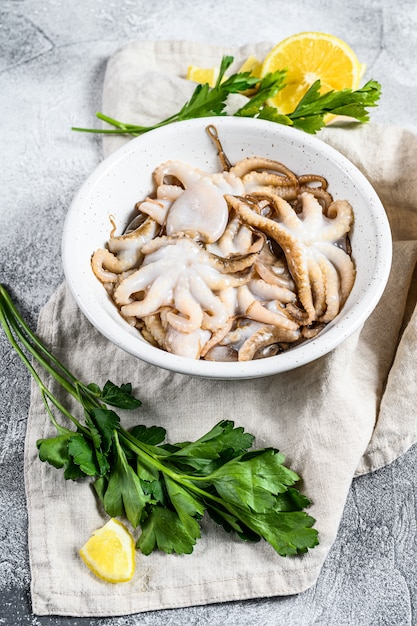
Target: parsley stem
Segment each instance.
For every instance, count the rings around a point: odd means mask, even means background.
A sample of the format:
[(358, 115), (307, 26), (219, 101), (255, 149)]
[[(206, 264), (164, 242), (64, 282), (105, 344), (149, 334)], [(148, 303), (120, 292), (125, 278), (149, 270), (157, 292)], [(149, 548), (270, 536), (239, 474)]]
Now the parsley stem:
[(4, 286), (0, 283), (0, 296), (3, 300), (13, 319), (15, 319), (24, 332), (31, 340), (36, 347), (47, 356), (49, 360), (53, 363), (71, 380), (75, 383), (77, 380), (69, 370), (51, 353), (39, 339), (36, 334), (32, 331), (18, 311)]
[(10, 298), (4, 286), (0, 284), (0, 322), (10, 343), (17, 353), (23, 363), (36, 382), (41, 392), (43, 400), (53, 424), (58, 430), (62, 429), (53, 416), (47, 401), (48, 398), (60, 412), (66, 417), (84, 434), (89, 434), (87, 429), (76, 419), (47, 387), (20, 346), (16, 339), (20, 341), (39, 365), (43, 366), (46, 370), (63, 388), (77, 399), (80, 399), (76, 387), (69, 382), (56, 370), (50, 364), (40, 353), (43, 353), (63, 372), (74, 381), (76, 380), (56, 358), (51, 354), (23, 320)]
[(137, 136), (144, 133), (169, 124), (178, 121), (179, 117), (177, 113), (154, 125), (147, 126), (125, 123), (114, 119), (100, 112), (96, 112), (96, 117), (101, 120), (115, 127), (112, 129), (92, 129), (76, 127), (72, 127), (73, 131), (85, 132), (101, 134), (116, 134), (114, 135), (126, 134), (134, 136)]
[(200, 488), (194, 484), (194, 480), (201, 480), (207, 482), (207, 477), (200, 477), (190, 476), (186, 474), (181, 474), (170, 468), (149, 451), (148, 446), (133, 437), (126, 431), (122, 429), (119, 432), (119, 437), (132, 452), (136, 453), (139, 458), (143, 455), (158, 470), (169, 477), (174, 481), (178, 483), (197, 494), (205, 500), (208, 499), (221, 505), (224, 506), (225, 502), (220, 498)]

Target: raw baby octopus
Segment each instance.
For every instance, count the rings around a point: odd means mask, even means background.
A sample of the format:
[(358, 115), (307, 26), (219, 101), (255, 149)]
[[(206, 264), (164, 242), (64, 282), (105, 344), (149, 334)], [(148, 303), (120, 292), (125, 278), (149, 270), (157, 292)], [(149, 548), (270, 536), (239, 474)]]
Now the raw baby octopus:
[(309, 174), (297, 175), (281, 163), (260, 157), (248, 157), (231, 166), (216, 140), (224, 170), (212, 174), (179, 161), (168, 161), (158, 166), (153, 173), (154, 193), (136, 205), (138, 216), (122, 235), (116, 237), (114, 221), (106, 247), (98, 250), (92, 255), (92, 268), (124, 318), (138, 329), (149, 342), (165, 350), (193, 359), (242, 361), (274, 355), (314, 336), (339, 313), (351, 290), (355, 279), (355, 268), (351, 256), (348, 235), (354, 220), (352, 206), (345, 200), (333, 200), (324, 177)]

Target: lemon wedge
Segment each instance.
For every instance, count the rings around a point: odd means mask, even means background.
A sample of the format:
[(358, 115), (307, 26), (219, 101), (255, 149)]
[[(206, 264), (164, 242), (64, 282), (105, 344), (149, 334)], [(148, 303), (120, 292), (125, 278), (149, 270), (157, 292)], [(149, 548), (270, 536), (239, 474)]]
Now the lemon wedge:
[(124, 524), (112, 517), (103, 527), (95, 531), (93, 534), (79, 551), (81, 558), (93, 573), (102, 580), (112, 583), (126, 582), (132, 579), (135, 569), (135, 544), (132, 536)]
[(249, 56), (239, 68), (238, 73), (250, 72), (251, 75), (259, 79), (260, 75), (262, 66), (262, 62), (257, 59), (257, 58), (253, 56)]
[[(210, 87), (214, 87), (218, 78), (219, 72), (219, 68), (205, 68), (189, 64), (186, 75), (186, 79), (203, 84), (208, 83)], [(259, 77), (262, 65), (261, 61), (253, 56), (249, 56), (244, 62), (238, 70), (239, 73), (250, 72), (254, 77)]]
[(187, 70), (186, 79), (199, 83), (203, 84), (208, 83), (210, 87), (214, 87), (216, 83), (219, 73), (219, 68), (204, 68), (192, 65), (190, 65)]
[(284, 114), (292, 112), (308, 89), (318, 78), (321, 82), (321, 93), (333, 90), (340, 90), (346, 88), (357, 89), (366, 67), (360, 63), (356, 55), (349, 45), (337, 37), (329, 34), (317, 32), (303, 32), (286, 38), (272, 48), (263, 61), (260, 73), (261, 78), (270, 72), (287, 69), (287, 74), (285, 82), (286, 86), (267, 102)]

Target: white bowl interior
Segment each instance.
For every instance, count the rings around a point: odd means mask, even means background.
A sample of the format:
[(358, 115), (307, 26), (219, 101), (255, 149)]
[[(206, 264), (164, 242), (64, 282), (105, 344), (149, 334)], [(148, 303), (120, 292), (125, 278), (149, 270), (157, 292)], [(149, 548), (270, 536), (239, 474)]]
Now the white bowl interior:
[[(233, 379), (266, 376), (295, 368), (326, 354), (356, 330), (372, 312), (384, 290), (391, 266), (391, 233), (384, 209), (374, 189), (356, 167), (342, 155), (314, 136), (267, 121), (229, 117), (196, 119), (167, 126), (132, 140), (102, 162), (81, 188), (68, 211), (63, 232), (63, 264), (67, 282), (80, 308), (93, 325), (105, 336), (127, 352), (151, 364), (181, 373), (196, 376)], [(339, 315), (315, 338), (277, 356), (248, 362), (224, 363), (190, 359), (170, 354), (147, 343), (138, 332), (124, 321), (91, 269), (90, 260), (93, 252), (108, 240), (111, 227), (109, 217), (113, 216), (117, 225), (117, 235), (122, 232), (134, 214), (134, 204), (152, 191), (152, 173), (156, 166), (167, 160), (180, 160), (210, 172), (219, 171), (220, 167), (215, 147), (205, 130), (208, 123), (216, 125), (224, 150), (232, 163), (247, 156), (258, 155), (281, 161), (297, 174), (315, 173), (326, 177), (332, 197), (348, 200), (353, 206), (355, 218), (351, 239), (357, 275), (353, 290)]]

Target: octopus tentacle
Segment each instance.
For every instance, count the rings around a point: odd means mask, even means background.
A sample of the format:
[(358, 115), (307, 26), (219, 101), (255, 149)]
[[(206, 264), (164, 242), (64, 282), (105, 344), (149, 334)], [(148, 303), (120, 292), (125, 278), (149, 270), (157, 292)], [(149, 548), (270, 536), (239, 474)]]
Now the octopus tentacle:
[(148, 218), (144, 221), (136, 228), (125, 234), (115, 237), (114, 234), (116, 227), (114, 220), (111, 217), (112, 228), (109, 241), (106, 248), (96, 250), (93, 254), (91, 260), (91, 264), (93, 271), (97, 278), (103, 282), (115, 282), (117, 279), (117, 275), (127, 271), (138, 266), (143, 258), (142, 245), (151, 239), (157, 234), (159, 227), (157, 223), (152, 218)]
[(249, 254), (242, 255), (224, 258), (211, 253), (209, 254), (210, 264), (216, 269), (223, 273), (233, 273), (240, 272), (248, 268), (253, 266), (258, 256), (258, 252), (256, 251)]
[(322, 176), (314, 174), (309, 174), (303, 175), (298, 176), (298, 181), (300, 188), (307, 185), (309, 189), (312, 189), (311, 183), (315, 184), (319, 183), (321, 189), (327, 190), (328, 186), (328, 181)]
[(299, 325), (286, 314), (284, 309), (277, 309), (274, 311), (269, 309), (256, 299), (247, 286), (239, 287), (238, 294), (238, 299), (240, 312), (253, 320), (280, 327), (296, 330)]
[(308, 324), (322, 316), (326, 310), (326, 292), (325, 277), (322, 269), (319, 263), (317, 263), (314, 259), (310, 258), (308, 261), (308, 274), (310, 282), (314, 309), (315, 313), (313, 319), (311, 316), (304, 322)]
[(229, 317), (226, 323), (221, 327), (216, 329), (216, 331), (212, 333), (210, 338), (203, 347), (201, 351), (201, 357), (205, 357), (211, 350), (221, 342), (230, 331), (232, 327), (236, 317)]
[(182, 332), (189, 333), (194, 331), (201, 326), (203, 319), (203, 314), (201, 308), (191, 294), (190, 289), (189, 281), (188, 277), (181, 276), (178, 281), (174, 291), (174, 302), (175, 306), (182, 314), (171, 312), (167, 313), (167, 320), (170, 325)]
[(316, 248), (323, 253), (328, 260), (336, 267), (340, 280), (340, 296), (341, 306), (344, 304), (353, 287), (356, 272), (354, 264), (350, 256), (339, 247), (327, 243), (317, 243)]
[[(132, 294), (139, 292), (144, 291), (148, 285), (156, 279), (160, 272), (156, 262), (141, 267), (119, 283), (114, 292), (114, 297), (116, 304), (123, 305), (132, 302)], [(168, 274), (169, 266), (167, 262), (165, 268)]]
[(333, 198), (330, 193), (326, 190), (320, 187), (315, 187), (301, 186), (299, 192), (301, 194), (306, 191), (313, 196), (322, 204), (323, 211), (326, 216), (328, 213), (328, 209), (332, 202), (333, 202)]
[(131, 302), (121, 306), (121, 311), (122, 315), (127, 316), (143, 317), (157, 312), (159, 308), (165, 304), (165, 292), (171, 292), (173, 287), (174, 281), (173, 277), (168, 274), (157, 276), (147, 292), (144, 299)]
[(275, 284), (293, 291), (296, 289), (294, 282), (290, 274), (285, 260), (283, 256), (279, 257), (272, 253), (268, 244), (266, 244), (262, 249), (255, 264), (255, 268), (260, 277), (271, 284)]
[(184, 191), (183, 188), (178, 185), (170, 184), (162, 184), (158, 186), (156, 193), (156, 198), (159, 200), (167, 200), (172, 202), (176, 200), (182, 193)]
[(106, 248), (95, 250), (91, 262), (92, 269), (96, 277), (103, 283), (114, 283), (117, 279), (117, 275), (123, 271), (123, 266), (120, 260)]
[(154, 170), (153, 175), (154, 181), (157, 187), (165, 184), (166, 177), (174, 177), (185, 187), (198, 181), (204, 174), (204, 172), (198, 168), (191, 167), (180, 161), (170, 160), (161, 164)]
[(283, 175), (267, 171), (258, 171), (254, 170), (242, 176), (242, 181), (245, 187), (245, 191), (250, 193), (253, 188), (268, 186), (273, 189), (278, 188), (290, 188), (295, 191), (299, 188), (296, 180), (287, 177)]
[(246, 157), (235, 164), (230, 170), (237, 178), (242, 178), (251, 171), (260, 169), (269, 170), (275, 172), (279, 172), (283, 175), (295, 185), (297, 185), (297, 176), (289, 168), (282, 163), (268, 158), (258, 157)]
[(353, 211), (351, 205), (347, 202), (338, 200), (330, 205), (328, 209), (328, 215), (329, 219), (327, 225), (321, 230), (321, 240), (324, 241), (334, 242), (344, 237), (349, 231), (353, 223)]
[(269, 283), (261, 279), (255, 279), (250, 281), (249, 285), (248, 285), (252, 293), (257, 296), (261, 300), (276, 300), (285, 304), (295, 301), (297, 297), (294, 291), (285, 288), (278, 285)]
[(332, 264), (323, 256), (318, 262), (322, 272), (325, 281), (326, 289), (325, 293), (326, 307), (317, 314), (317, 320), (321, 322), (328, 322), (335, 318), (339, 311), (341, 302), (340, 296), (338, 272)]
[(199, 328), (192, 332), (188, 333), (183, 333), (168, 324), (165, 342), (165, 349), (168, 351), (180, 356), (193, 359), (200, 359), (201, 350), (207, 341), (210, 335), (209, 331), (203, 330)]
[(138, 208), (140, 211), (148, 215), (158, 223), (158, 224), (163, 225), (165, 224), (167, 216), (169, 210), (172, 205), (172, 201), (167, 199), (161, 198), (156, 199), (152, 198), (147, 198), (139, 204)]
[(256, 196), (257, 194), (261, 195), (265, 193), (274, 194), (272, 195), (278, 196), (288, 201), (294, 201), (298, 198), (299, 192), (298, 187), (292, 186), (286, 186), (258, 185), (252, 184), (246, 191), (246, 196)]
[(163, 325), (160, 314), (152, 314), (154, 315), (145, 316), (143, 319), (146, 330), (150, 336), (155, 345), (164, 348), (165, 346), (166, 330), (166, 326)]
[(261, 328), (249, 336), (238, 351), (238, 361), (247, 361), (251, 360), (255, 357), (256, 353), (273, 344), (282, 343), (292, 343), (296, 341), (300, 338), (300, 329), (291, 330), (275, 326), (266, 325)]
[(198, 274), (197, 274), (190, 277), (190, 285), (192, 293), (201, 305), (203, 313), (203, 319), (202, 328), (213, 330), (225, 324), (229, 316), (229, 314), (225, 305), (219, 297), (215, 295)]
[(209, 136), (214, 143), (217, 149), (217, 155), (222, 166), (223, 171), (228, 171), (231, 169), (232, 165), (223, 149), (220, 139), (218, 135), (217, 128), (213, 125), (207, 125), (206, 131)]

